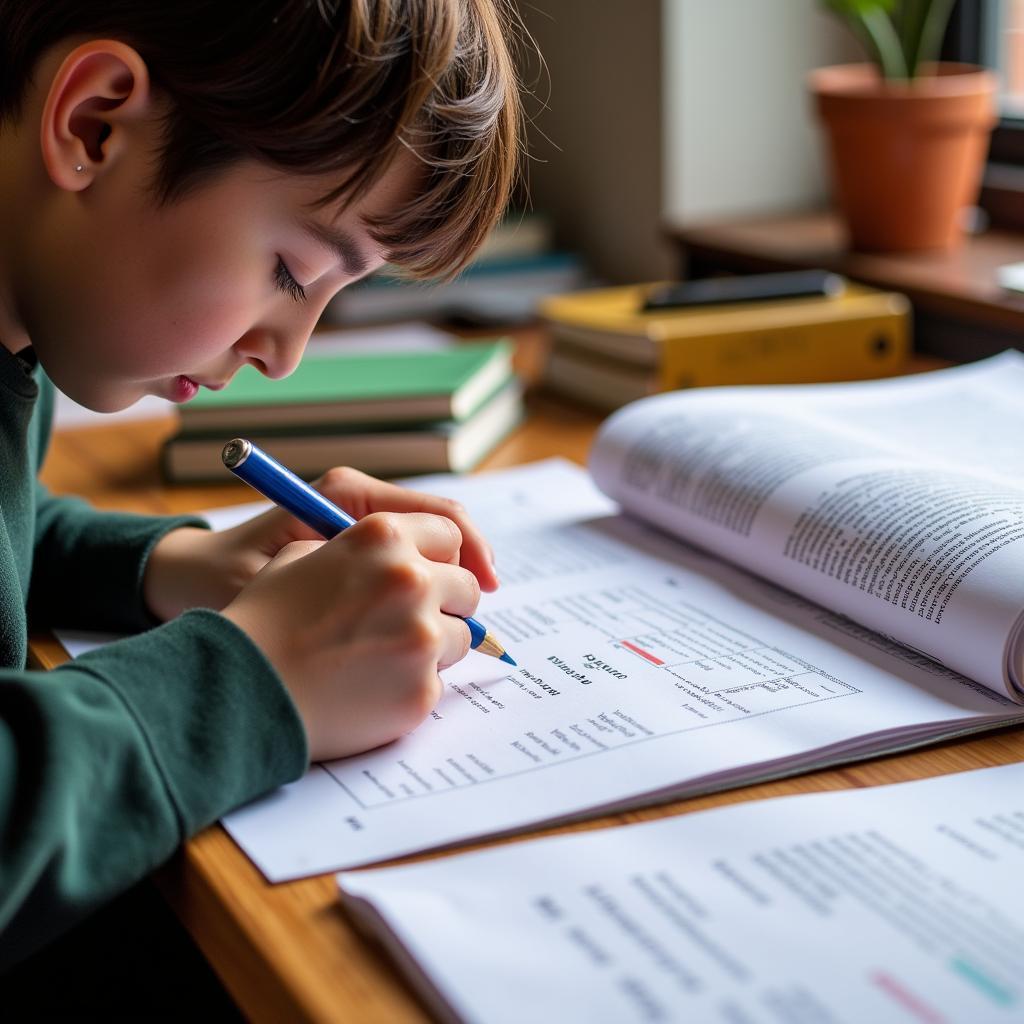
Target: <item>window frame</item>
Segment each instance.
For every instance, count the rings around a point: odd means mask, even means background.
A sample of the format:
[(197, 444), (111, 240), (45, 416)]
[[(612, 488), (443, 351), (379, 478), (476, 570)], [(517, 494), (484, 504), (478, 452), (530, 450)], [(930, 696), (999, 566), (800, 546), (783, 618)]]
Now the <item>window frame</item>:
[[(979, 202), (993, 225), (1024, 231), (1024, 118), (1001, 117), (992, 134)], [(985, 0), (957, 0), (952, 14), (942, 50), (942, 59), (975, 64), (982, 64)]]

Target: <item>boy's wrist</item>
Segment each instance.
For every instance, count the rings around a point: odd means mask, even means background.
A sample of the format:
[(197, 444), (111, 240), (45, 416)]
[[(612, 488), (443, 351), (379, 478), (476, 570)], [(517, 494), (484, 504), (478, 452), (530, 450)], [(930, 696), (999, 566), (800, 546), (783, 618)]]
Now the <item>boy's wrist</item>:
[(207, 529), (192, 527), (182, 527), (170, 531), (157, 542), (148, 558), (143, 579), (143, 596), (147, 609), (159, 621), (169, 621), (190, 608), (199, 607), (221, 609), (236, 595), (239, 586), (230, 582), (230, 575), (221, 564), (217, 534)]

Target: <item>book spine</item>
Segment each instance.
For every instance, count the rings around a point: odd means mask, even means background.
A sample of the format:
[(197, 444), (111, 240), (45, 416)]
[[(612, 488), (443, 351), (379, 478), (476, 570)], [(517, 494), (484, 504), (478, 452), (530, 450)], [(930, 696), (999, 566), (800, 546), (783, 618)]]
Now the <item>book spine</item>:
[(809, 324), (751, 327), (740, 331), (666, 340), (661, 342), (661, 357), (654, 372), (659, 391), (710, 385), (801, 383), (878, 378), (900, 371), (910, 352), (909, 314), (899, 305), (892, 312), (846, 320), (838, 320)]

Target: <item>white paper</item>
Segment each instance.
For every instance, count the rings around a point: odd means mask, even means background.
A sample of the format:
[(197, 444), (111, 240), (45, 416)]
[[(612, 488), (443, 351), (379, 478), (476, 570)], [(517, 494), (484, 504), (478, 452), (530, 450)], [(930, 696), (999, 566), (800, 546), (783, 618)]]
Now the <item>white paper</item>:
[(411, 865), (342, 874), (339, 879), (347, 906), (405, 965), (439, 1014), (468, 1022), (575, 1021), (615, 1024), (648, 1021), (832, 1024), (991, 1024), (1024, 1020), (1024, 902), (1019, 881), (1024, 870), (1024, 766), (1012, 765), (892, 786), (761, 801), (636, 825), (530, 841)]
[(223, 824), (270, 880), (283, 880), (588, 813), (775, 775), (1020, 717), (1022, 711), (1008, 701), (847, 621), (615, 514), (582, 471), (563, 463), (543, 463), (471, 478), (432, 481), (463, 501), (494, 542), (503, 586), (480, 603), (479, 618), (499, 637), (519, 663), (516, 669), (475, 653), (443, 674), (447, 689), (433, 715), (408, 737), (366, 754), (314, 767), (304, 779), (226, 817)]

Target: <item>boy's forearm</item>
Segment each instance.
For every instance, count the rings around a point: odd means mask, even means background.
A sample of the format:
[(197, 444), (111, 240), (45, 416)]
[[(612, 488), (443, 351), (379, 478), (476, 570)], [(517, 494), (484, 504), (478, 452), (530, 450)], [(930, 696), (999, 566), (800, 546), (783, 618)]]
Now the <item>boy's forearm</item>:
[(81, 499), (51, 496), (40, 485), (36, 492), (37, 511), (34, 555), (28, 605), (30, 620), (42, 626), (86, 628), (125, 632), (147, 628), (159, 622), (150, 613), (143, 596), (144, 573), (151, 551), (168, 532), (184, 527), (205, 527), (203, 520), (193, 517), (148, 516), (96, 510)]
[(111, 644), (48, 673), (0, 670), (0, 969), (16, 961), (134, 882), (166, 858), (182, 840), (222, 814), (277, 785), (294, 780), (305, 770), (308, 755), (302, 723), (275, 672), (245, 635), (219, 614), (199, 611), (137, 637)]

